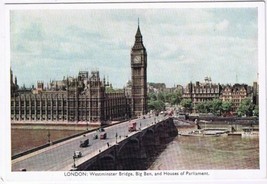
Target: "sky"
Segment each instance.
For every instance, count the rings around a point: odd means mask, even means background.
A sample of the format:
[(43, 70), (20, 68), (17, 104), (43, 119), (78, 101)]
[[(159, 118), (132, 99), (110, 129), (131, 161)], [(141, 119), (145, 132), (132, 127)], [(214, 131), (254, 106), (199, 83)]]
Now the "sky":
[(62, 80), (64, 76), (77, 76), (79, 71), (88, 71), (99, 70), (101, 78), (105, 77), (116, 88), (122, 88), (131, 79), (130, 56), (131, 49), (134, 44), (139, 18), (140, 22), (140, 29), (143, 36), (143, 42), (147, 51), (147, 81), (164, 83), (169, 87), (179, 84), (183, 86), (190, 82), (203, 81), (206, 76), (211, 77), (212, 82), (224, 84), (245, 83), (250, 85), (257, 80), (258, 64), (258, 23), (257, 8), (181, 8), (146, 8), (144, 9), (112, 9), (54, 10), (11, 10), (10, 17), (10, 49), (11, 68), (21, 87), (24, 83), (27, 87), (35, 85), (37, 81), (42, 81), (46, 84), (51, 80)]

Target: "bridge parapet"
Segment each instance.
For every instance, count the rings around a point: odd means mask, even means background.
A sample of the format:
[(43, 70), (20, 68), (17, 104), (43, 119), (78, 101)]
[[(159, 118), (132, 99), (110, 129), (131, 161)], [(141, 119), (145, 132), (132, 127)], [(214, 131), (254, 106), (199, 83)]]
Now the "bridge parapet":
[(150, 162), (152, 157), (153, 159), (157, 153), (159, 147), (161, 151), (163, 146), (165, 148), (166, 143), (170, 142), (174, 137), (178, 135), (178, 131), (173, 122), (173, 118), (169, 118), (161, 121), (157, 123), (153, 123), (139, 131), (129, 134), (128, 137), (113, 144), (103, 150), (93, 157), (79, 164), (77, 164), (75, 169), (80, 170), (124, 170), (145, 169), (143, 163)]

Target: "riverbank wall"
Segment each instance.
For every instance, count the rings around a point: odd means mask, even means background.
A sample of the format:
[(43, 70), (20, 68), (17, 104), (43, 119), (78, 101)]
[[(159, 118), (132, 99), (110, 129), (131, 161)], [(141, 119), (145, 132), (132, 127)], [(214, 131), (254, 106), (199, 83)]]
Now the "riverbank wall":
[(188, 119), (190, 121), (195, 121), (197, 118), (198, 122), (205, 121), (207, 121), (204, 123), (209, 123), (209, 122), (221, 124), (228, 124), (230, 123), (248, 125), (252, 123), (256, 125), (257, 124), (259, 123), (259, 119), (256, 117), (229, 117), (211, 116), (212, 117), (206, 116), (189, 116)]
[[(20, 157), (34, 152), (43, 149), (52, 145), (57, 144), (70, 139), (80, 136), (84, 135), (84, 134), (98, 130), (100, 126), (99, 124), (87, 124), (77, 123), (78, 124), (72, 123), (64, 123), (48, 122), (50, 123), (44, 122), (34, 122), (14, 123), (15, 122), (11, 123), (11, 128), (14, 129), (37, 129), (56, 130), (83, 130), (82, 132), (66, 137), (45, 144), (35, 147), (32, 148), (17, 154), (11, 156), (12, 160)], [(110, 122), (110, 123), (106, 125), (102, 125), (103, 128), (111, 126), (120, 123), (125, 122), (125, 120), (123, 121), (118, 121)]]

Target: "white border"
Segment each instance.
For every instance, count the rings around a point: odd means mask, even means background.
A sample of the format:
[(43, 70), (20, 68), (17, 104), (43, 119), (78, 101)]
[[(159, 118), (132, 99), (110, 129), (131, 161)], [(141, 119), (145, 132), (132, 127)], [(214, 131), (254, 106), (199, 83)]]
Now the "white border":
[[(3, 15), (1, 18), (1, 24), (5, 29), (0, 32), (1, 35), (0, 42), (5, 44), (0, 44), (0, 53), (6, 53), (4, 54), (0, 54), (0, 58), (2, 62), (0, 72), (0, 89), (2, 89), (0, 96), (0, 120), (1, 152), (0, 163), (5, 166), (0, 168), (0, 176), (4, 182), (15, 182), (28, 181), (40, 183), (40, 181), (47, 182), (63, 181), (66, 182), (81, 181), (85, 182), (90, 181), (94, 183), (106, 183), (107, 181), (110, 183), (133, 183), (139, 182), (154, 183), (160, 183), (165, 182), (169, 183), (178, 182), (183, 182), (187, 181), (201, 183), (214, 183), (215, 179), (219, 183), (235, 183), (240, 182), (245, 183), (250, 182), (255, 183), (262, 182), (266, 182), (266, 139), (266, 105), (267, 101), (266, 94), (266, 83), (265, 44), (265, 8), (263, 2), (238, 2), (224, 3), (220, 2), (214, 3), (158, 3), (154, 4), (148, 3), (135, 3), (126, 4), (128, 3), (114, 4), (110, 3), (106, 4), (55, 4), (18, 4), (14, 5), (8, 4), (1, 4), (0, 11)], [(258, 65), (259, 73), (259, 85), (260, 133), (260, 170), (208, 170), (210, 177), (163, 177), (144, 177), (140, 178), (136, 177), (119, 177), (115, 178), (107, 177), (68, 177), (64, 176), (64, 172), (34, 172), (28, 173), (18, 172), (11, 172), (11, 164), (10, 125), (11, 124), (3, 122), (10, 122), (10, 89), (9, 85), (10, 77), (9, 70), (10, 72), (10, 62), (9, 12), (10, 10), (27, 9), (113, 9), (158, 8), (221, 8), (234, 7), (238, 8), (247, 7), (258, 7), (258, 35), (259, 61)], [(6, 1), (6, 3), (21, 3), (21, 1)], [(55, 1), (49, 0), (48, 3), (55, 2), (71, 2), (69, 1)], [(23, 3), (32, 2), (34, 1), (27, 0)], [(153, 173), (158, 171), (147, 171)], [(135, 171), (130, 172), (135, 173)]]

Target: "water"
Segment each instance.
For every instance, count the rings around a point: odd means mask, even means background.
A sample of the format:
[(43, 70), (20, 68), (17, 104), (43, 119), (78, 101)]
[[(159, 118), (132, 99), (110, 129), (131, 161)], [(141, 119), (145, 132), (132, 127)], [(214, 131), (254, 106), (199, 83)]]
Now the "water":
[(233, 136), (217, 137), (193, 137), (177, 136), (172, 142), (168, 144), (167, 148), (164, 150), (150, 167), (149, 170), (189, 170), (210, 169), (214, 170), (247, 169), (259, 169), (259, 141), (258, 137), (254, 138), (245, 138)]

